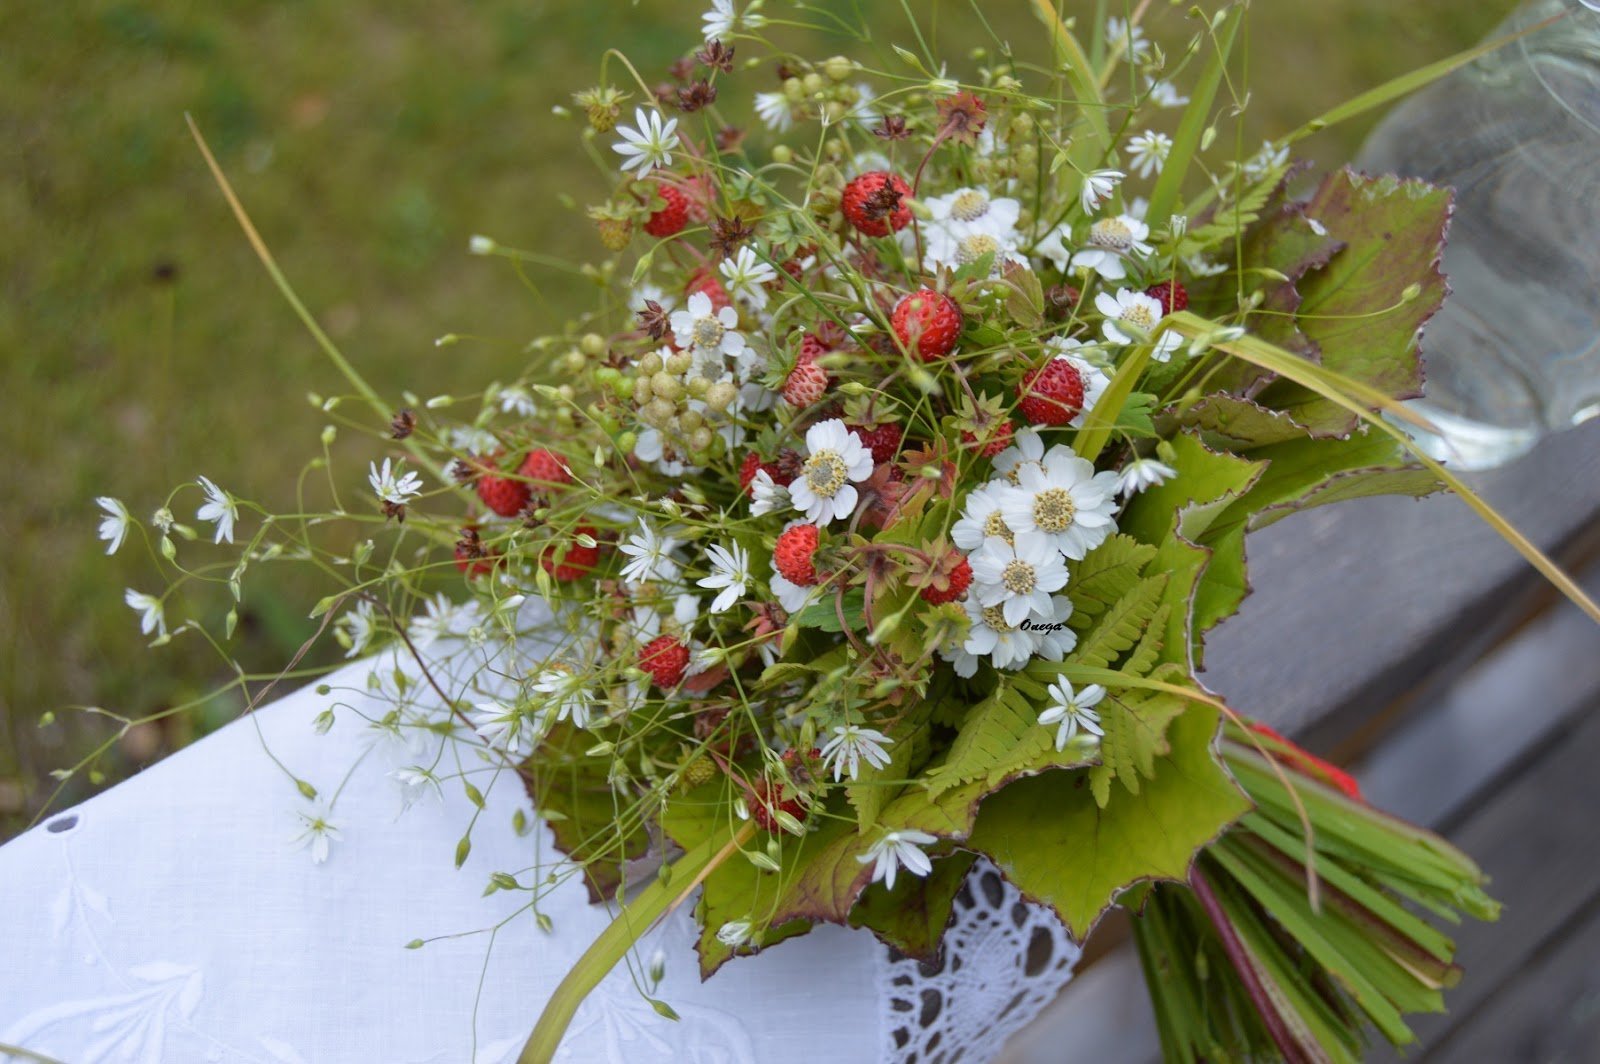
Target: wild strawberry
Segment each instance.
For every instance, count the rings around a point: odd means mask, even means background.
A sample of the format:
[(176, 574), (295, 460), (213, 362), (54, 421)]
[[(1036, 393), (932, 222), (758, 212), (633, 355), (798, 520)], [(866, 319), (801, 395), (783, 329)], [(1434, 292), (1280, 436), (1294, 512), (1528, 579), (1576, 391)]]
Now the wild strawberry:
[[(590, 547), (575, 541), (568, 544), (560, 561), (556, 561), (556, 545), (551, 545), (540, 555), (540, 565), (559, 582), (570, 582), (589, 574), (598, 562), (600, 551), (599, 544)], [(575, 535), (593, 538), (597, 535), (595, 529), (589, 526), (578, 526)]]
[(894, 308), (890, 319), (896, 335), (905, 349), (915, 353), (926, 363), (948, 354), (954, 348), (962, 326), (961, 312), (956, 303), (947, 296), (924, 287), (904, 298)]
[(739, 481), (741, 490), (748, 491), (756, 475), (761, 469), (763, 465), (758, 454), (753, 451), (747, 453), (741, 463), (739, 471)]
[(491, 465), (479, 475), (476, 487), (479, 497), (490, 510), (503, 517), (513, 517), (523, 511), (530, 501), (531, 493), (528, 485), (521, 480), (500, 475), (497, 469)]
[(1188, 303), (1188, 294), (1182, 283), (1174, 279), (1153, 285), (1146, 289), (1146, 294), (1156, 299), (1161, 303), (1164, 315), (1186, 310)]
[(752, 819), (769, 834), (780, 834), (783, 829), (776, 818), (779, 811), (803, 822), (806, 812), (804, 804), (798, 796), (783, 800), (781, 785), (766, 780), (760, 780), (753, 785), (746, 800)]
[(799, 349), (798, 360), (814, 362), (831, 351), (831, 347), (817, 334), (809, 331), (803, 334)]
[(659, 183), (656, 190), (664, 201), (664, 206), (650, 214), (643, 227), (646, 233), (657, 238), (666, 238), (675, 235), (685, 227), (688, 217), (689, 204), (688, 199), (681, 190), (674, 185), (663, 183)]
[(715, 274), (703, 267), (694, 271), (685, 290), (686, 297), (698, 293), (704, 293), (711, 301), (715, 311), (731, 306), (731, 301), (725, 288)]
[(902, 426), (897, 423), (886, 422), (869, 429), (860, 426), (851, 428), (872, 453), (875, 462), (882, 463), (891, 461), (898, 454), (904, 433)]
[(869, 171), (854, 178), (846, 185), (841, 198), (841, 209), (849, 223), (857, 230), (869, 236), (883, 237), (910, 224), (912, 215), (909, 203), (911, 189), (900, 177), (881, 171)]
[(962, 596), (971, 584), (973, 574), (969, 561), (962, 556), (959, 561), (935, 582), (923, 587), (920, 592), (921, 599), (931, 604), (938, 605), (954, 601)]
[(690, 659), (688, 647), (674, 636), (662, 635), (642, 647), (637, 660), (639, 667), (650, 674), (655, 684), (662, 689), (673, 689), (682, 681)]
[(789, 528), (779, 536), (774, 548), (773, 566), (786, 579), (799, 586), (812, 586), (819, 582), (813, 559), (819, 543), (819, 530), (815, 525), (799, 524)]
[(558, 453), (543, 448), (530, 451), (523, 460), (518, 470), (519, 474), (538, 485), (563, 485), (572, 483), (572, 476), (566, 468), (564, 460)]
[(785, 400), (792, 406), (798, 408), (808, 407), (820, 400), (826, 392), (828, 383), (827, 374), (816, 362), (802, 358), (798, 360), (785, 381), (782, 390)]
[(987, 429), (983, 442), (979, 443), (979, 438), (975, 433), (965, 430), (961, 431), (961, 439), (965, 445), (975, 447), (983, 457), (993, 458), (1010, 445), (1013, 433), (1013, 425), (1008, 421), (1001, 421)]
[(1032, 424), (1057, 426), (1067, 424), (1082, 411), (1085, 395), (1084, 375), (1066, 358), (1053, 358), (1044, 366), (1030, 371), (1024, 375), (1018, 387), (1019, 409)]

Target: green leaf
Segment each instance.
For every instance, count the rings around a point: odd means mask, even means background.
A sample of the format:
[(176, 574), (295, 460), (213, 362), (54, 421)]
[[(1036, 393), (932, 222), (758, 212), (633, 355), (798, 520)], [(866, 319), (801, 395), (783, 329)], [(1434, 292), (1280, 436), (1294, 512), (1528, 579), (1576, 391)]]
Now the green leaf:
[(1138, 644), (1145, 635), (1162, 602), (1169, 580), (1167, 574), (1160, 573), (1142, 579), (1125, 595), (1110, 607), (1104, 614), (1080, 639), (1076, 649), (1067, 657), (1070, 662), (1100, 667), (1109, 667), (1125, 653)]
[(1071, 576), (1068, 587), (1074, 610), (1071, 622), (1074, 628), (1084, 628), (1137, 586), (1147, 565), (1156, 555), (1158, 549), (1121, 532), (1110, 536), (1080, 561), (1069, 565)]
[(1183, 408), (1171, 407), (1163, 411), (1155, 418), (1155, 425), (1160, 434), (1169, 437), (1184, 429), (1193, 431), (1202, 443), (1213, 450), (1246, 453), (1258, 448), (1307, 437), (1308, 430), (1294, 421), (1288, 414), (1267, 408), (1247, 399), (1225, 394), (1211, 394)]
[(928, 877), (901, 875), (892, 891), (880, 883), (872, 884), (863, 891), (850, 915), (850, 926), (868, 928), (881, 940), (901, 953), (929, 963), (936, 961), (943, 934), (950, 921), (955, 896), (963, 884), (977, 855), (959, 850), (950, 856), (933, 861), (933, 870)]
[[(801, 627), (813, 627), (825, 632), (838, 633), (843, 631), (839, 618), (839, 606), (831, 596), (825, 600), (807, 607), (794, 617), (794, 622)], [(864, 602), (864, 592), (860, 589), (854, 589), (845, 593), (843, 600), (843, 611), (845, 623), (853, 630), (858, 630), (863, 626)]]
[(1186, 700), (1164, 691), (1135, 690), (1108, 693), (1098, 707), (1104, 733), (1100, 742), (1101, 764), (1089, 770), (1091, 788), (1097, 804), (1103, 808), (1111, 801), (1110, 782), (1115, 777), (1130, 794), (1138, 795), (1142, 778), (1154, 777), (1157, 758), (1170, 752), (1167, 734), (1169, 726), (1186, 708)]
[(989, 856), (1021, 891), (1053, 907), (1076, 940), (1082, 941), (1117, 894), (1135, 883), (1157, 879), (1184, 880), (1196, 852), (1248, 809), (1249, 804), (1218, 763), (1211, 749), (1218, 719), (1215, 709), (1192, 704), (1169, 727), (1170, 753), (1156, 760), (1155, 773), (1136, 795), (1123, 795), (1102, 810), (1076, 773), (1057, 771), (1013, 782), (984, 801), (968, 846)]

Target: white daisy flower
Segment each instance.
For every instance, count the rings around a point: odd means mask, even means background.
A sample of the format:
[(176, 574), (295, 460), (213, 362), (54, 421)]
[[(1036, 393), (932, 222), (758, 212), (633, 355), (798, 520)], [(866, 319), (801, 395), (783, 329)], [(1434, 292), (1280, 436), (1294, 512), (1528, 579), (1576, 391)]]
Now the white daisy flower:
[(1177, 474), (1175, 469), (1155, 459), (1149, 458), (1142, 458), (1127, 463), (1117, 475), (1116, 491), (1125, 497), (1144, 491), (1148, 488), (1158, 486), (1174, 478)]
[(230, 495), (206, 477), (202, 476), (196, 481), (204, 490), (208, 500), (198, 510), (196, 514), (197, 519), (203, 521), (213, 521), (217, 524), (214, 543), (220, 544), (225, 541), (232, 543), (234, 538), (234, 525), (238, 515), (236, 503)]
[(676, 133), (677, 118), (670, 119), (663, 123), (660, 113), (654, 110), (648, 111), (641, 107), (636, 109), (635, 127), (617, 126), (617, 133), (624, 139), (612, 145), (613, 150), (625, 158), (620, 167), (624, 173), (636, 168), (637, 176), (641, 177), (655, 167), (669, 168), (673, 162), (671, 152), (681, 143)]
[(791, 615), (799, 613), (821, 597), (822, 585), (802, 586), (794, 583), (775, 571), (769, 579), (769, 589), (785, 611)]
[(565, 667), (553, 666), (540, 671), (530, 686), (530, 690), (543, 698), (538, 729), (541, 733), (550, 722), (570, 719), (574, 727), (582, 729), (589, 727), (594, 706), (594, 697), (582, 677)]
[(303, 830), (293, 841), (299, 848), (309, 849), (314, 864), (320, 865), (328, 859), (332, 842), (342, 841), (342, 834), (338, 826), (331, 820), (331, 810), (319, 799), (309, 812), (296, 812), (297, 817)]
[(1020, 213), (1020, 201), (1005, 197), (992, 198), (981, 188), (964, 188), (924, 202), (932, 218), (923, 230), (926, 269), (936, 270), (942, 266), (956, 267), (974, 262), (986, 255), (994, 255), (994, 270), (1007, 259), (1026, 263), (1018, 251), (1021, 236), (1016, 226)]
[(727, 290), (731, 295), (744, 297), (751, 306), (758, 310), (764, 310), (769, 300), (769, 294), (764, 286), (777, 278), (777, 272), (770, 264), (759, 258), (755, 251), (749, 246), (742, 246), (734, 256), (723, 260), (719, 269), (727, 281)]
[(836, 519), (847, 517), (855, 510), (859, 493), (852, 483), (866, 480), (871, 476), (874, 466), (871, 451), (864, 446), (856, 434), (848, 430), (842, 420), (835, 418), (815, 424), (807, 431), (805, 441), (808, 456), (799, 475), (788, 487), (795, 510), (804, 512), (808, 521), (822, 528)]
[(1131, 138), (1126, 146), (1130, 156), (1129, 165), (1143, 179), (1160, 172), (1173, 145), (1172, 139), (1166, 134), (1151, 130), (1146, 130)]
[[(1072, 560), (1080, 560), (1117, 528), (1113, 518), (1117, 473), (1111, 472), (1096, 473), (1092, 463), (1064, 448), (1053, 448), (1040, 465), (1021, 468), (1016, 486), (1007, 489), (1002, 498), (1002, 518), (1015, 531), (1019, 545), (1023, 539), (1042, 539), (1050, 550), (1059, 552)], [(1049, 613), (1047, 600), (1039, 603), (1037, 613)], [(1010, 623), (1019, 623), (1023, 615), (1007, 615)], [(1057, 584), (1044, 590), (1055, 591), (1062, 585)]]
[[(1147, 342), (1164, 316), (1161, 302), (1147, 293), (1122, 287), (1114, 296), (1106, 292), (1099, 292), (1095, 298), (1096, 309), (1103, 315), (1102, 334), (1108, 342), (1124, 345)], [(1151, 357), (1158, 362), (1169, 361), (1174, 351), (1182, 345), (1183, 339), (1176, 331), (1168, 331), (1155, 341)]]
[(638, 432), (634, 450), (635, 456), (641, 461), (653, 465), (660, 471), (669, 476), (681, 476), (687, 473), (697, 471), (699, 467), (692, 466), (677, 457), (668, 457), (667, 440), (659, 430), (652, 428), (643, 428)]
[(421, 478), (415, 471), (406, 472), (403, 476), (397, 476), (398, 470), (393, 467), (390, 459), (386, 458), (381, 469), (374, 463), (369, 463), (369, 483), (380, 502), (401, 505), (420, 493), (423, 485)]
[(736, 11), (733, 0), (712, 0), (712, 8), (702, 16), (704, 40), (708, 41), (727, 37), (740, 28), (755, 30), (765, 25), (765, 17), (747, 9), (742, 15)]
[(441, 638), (463, 635), (478, 623), (479, 610), (475, 603), (458, 604), (450, 600), (444, 593), (440, 592), (427, 602), (422, 613), (412, 617), (408, 631), (412, 642), (420, 649), (430, 646)]
[(639, 517), (639, 532), (631, 533), (618, 549), (630, 559), (622, 568), (621, 574), (627, 584), (636, 585), (652, 582), (671, 582), (677, 579), (682, 569), (671, 554), (682, 544), (675, 538), (659, 536), (644, 517)]
[(1044, 349), (1056, 359), (1064, 360), (1077, 370), (1084, 384), (1084, 397), (1080, 411), (1066, 423), (1071, 428), (1082, 428), (1088, 416), (1099, 402), (1110, 383), (1110, 378), (1103, 368), (1084, 356), (1086, 346), (1080, 341), (1065, 337), (1051, 337), (1044, 342)]
[(502, 388), (497, 395), (498, 404), (502, 412), (522, 417), (531, 417), (537, 414), (537, 406), (531, 393), (525, 386), (514, 384)]
[(1228, 268), (1226, 264), (1212, 262), (1202, 254), (1196, 253), (1182, 259), (1187, 270), (1193, 277), (1202, 278), (1215, 276), (1225, 272)]
[(757, 115), (769, 130), (780, 133), (789, 131), (793, 125), (792, 109), (787, 96), (782, 92), (758, 92), (754, 98), (754, 108)]
[(1072, 227), (1068, 222), (1062, 222), (1053, 228), (1037, 241), (1034, 247), (1034, 253), (1047, 259), (1058, 269), (1064, 271), (1068, 268), (1075, 250), (1072, 244)]
[(1124, 172), (1112, 169), (1095, 170), (1084, 176), (1083, 185), (1080, 191), (1080, 203), (1084, 212), (1091, 214), (1098, 210), (1102, 202), (1113, 194), (1117, 186), (1126, 176)]
[(1259, 178), (1274, 170), (1284, 167), (1288, 164), (1290, 155), (1288, 147), (1275, 145), (1272, 141), (1265, 141), (1261, 149), (1253, 156), (1244, 162), (1242, 169), (1246, 176), (1253, 179)]
[(399, 768), (389, 773), (389, 777), (395, 781), (400, 791), (403, 812), (415, 805), (432, 797), (442, 798), (442, 789), (436, 777), (426, 769), (419, 766), (413, 765)]
[(767, 470), (758, 470), (752, 479), (750, 487), (751, 501), (751, 516), (758, 516), (789, 509), (792, 504), (787, 488), (775, 483)]
[(737, 543), (732, 543), (727, 547), (712, 545), (706, 550), (711, 566), (711, 574), (697, 581), (698, 586), (710, 589), (721, 589), (710, 606), (710, 613), (717, 614), (727, 611), (745, 594), (747, 585), (751, 581), (748, 552)]
[(1145, 241), (1150, 232), (1145, 222), (1129, 214), (1096, 220), (1090, 227), (1085, 246), (1074, 253), (1070, 258), (1069, 267), (1088, 269), (1108, 280), (1120, 280), (1127, 276), (1127, 261), (1129, 257), (1141, 258), (1151, 253), (1154, 248)]
[(962, 650), (975, 659), (988, 656), (997, 669), (1019, 669), (1034, 655), (1039, 645), (1039, 633), (1013, 625), (1006, 621), (1002, 606), (986, 607), (978, 602), (975, 595), (969, 593), (964, 603), (971, 624)]
[(1176, 88), (1170, 81), (1152, 78), (1147, 76), (1145, 80), (1147, 92), (1146, 100), (1159, 108), (1170, 109), (1182, 107), (1190, 103), (1190, 98), (1179, 94)]
[(883, 882), (888, 889), (893, 889), (898, 869), (902, 867), (914, 875), (924, 877), (932, 872), (931, 861), (922, 848), (939, 842), (937, 837), (914, 829), (887, 830), (863, 855), (857, 855), (856, 860), (862, 864), (875, 863), (872, 875), (872, 882)]
[(1061, 661), (1077, 646), (1077, 635), (1067, 624), (1074, 611), (1074, 607), (1069, 597), (1065, 595), (1052, 596), (1052, 613), (1045, 619), (1038, 621), (1029, 620), (1024, 622), (1036, 639), (1035, 656), (1047, 661)]
[(1104, 735), (1099, 714), (1091, 708), (1100, 702), (1107, 692), (1102, 685), (1089, 685), (1076, 692), (1069, 681), (1062, 679), (1048, 688), (1053, 704), (1038, 717), (1038, 723), (1043, 726), (1059, 725), (1054, 746), (1058, 752), (1081, 730), (1098, 738)]
[(716, 933), (718, 941), (731, 948), (736, 948), (748, 942), (752, 933), (752, 926), (749, 921), (732, 921), (723, 924)]
[(148, 635), (155, 631), (162, 638), (168, 634), (164, 617), (164, 604), (160, 598), (127, 588), (124, 595), (125, 604), (140, 614), (141, 632)]
[(1002, 512), (1004, 483), (997, 481), (991, 481), (971, 491), (965, 501), (961, 518), (952, 526), (951, 537), (956, 546), (969, 553), (976, 550), (991, 538), (1010, 543), (1013, 531), (1005, 524)]
[(371, 602), (362, 599), (355, 607), (342, 613), (336, 624), (336, 628), (344, 633), (349, 644), (345, 658), (354, 658), (365, 652), (372, 643), (376, 633), (377, 617), (375, 608)]
[(883, 768), (891, 762), (885, 748), (893, 744), (893, 740), (881, 732), (859, 725), (847, 724), (832, 728), (832, 736), (820, 748), (823, 770), (831, 769), (836, 783), (845, 774), (853, 781), (858, 778), (861, 760), (865, 760), (872, 768)]
[(468, 714), (468, 719), (476, 733), (491, 748), (501, 751), (514, 760), (521, 761), (530, 755), (538, 738), (534, 724), (521, 709), (496, 702), (478, 703)]
[(1120, 17), (1113, 16), (1107, 19), (1106, 28), (1106, 39), (1109, 47), (1122, 46), (1124, 58), (1136, 62), (1142, 62), (1148, 57), (1150, 45), (1142, 29)]
[(654, 302), (668, 312), (676, 308), (677, 304), (676, 297), (651, 281), (645, 280), (634, 286), (628, 291), (628, 308), (636, 313), (645, 309), (646, 302)]
[(97, 535), (99, 539), (108, 543), (106, 555), (115, 554), (122, 544), (133, 519), (123, 503), (113, 497), (99, 497), (94, 501), (106, 515), (99, 524)]
[(738, 313), (731, 307), (716, 309), (710, 297), (703, 292), (697, 292), (689, 297), (687, 309), (673, 312), (670, 317), (670, 326), (678, 343), (704, 355), (714, 356), (719, 355), (738, 357), (746, 348), (745, 337), (737, 331)]
[(492, 432), (475, 426), (456, 426), (451, 429), (449, 435), (450, 444), (453, 449), (467, 454), (480, 455), (491, 453), (498, 448), (499, 442)]
[(1012, 484), (1016, 483), (1021, 469), (1029, 465), (1041, 466), (1045, 451), (1044, 442), (1039, 432), (1031, 427), (1015, 431), (1011, 446), (996, 455), (991, 464), (992, 469)]
[(973, 596), (984, 607), (1001, 607), (1003, 620), (1010, 625), (1018, 625), (1031, 616), (1046, 617), (1053, 611), (1051, 594), (1067, 584), (1068, 572), (1060, 554), (1047, 535), (1017, 532), (1012, 543), (994, 539), (987, 540), (969, 559), (973, 573)]

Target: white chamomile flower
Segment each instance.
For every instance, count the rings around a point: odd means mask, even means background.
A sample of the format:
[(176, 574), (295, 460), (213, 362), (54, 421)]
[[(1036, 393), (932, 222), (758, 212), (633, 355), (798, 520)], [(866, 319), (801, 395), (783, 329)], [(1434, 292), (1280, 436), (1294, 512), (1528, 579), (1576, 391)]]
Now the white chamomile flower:
[(1140, 258), (1150, 254), (1153, 249), (1146, 241), (1150, 231), (1145, 222), (1131, 215), (1125, 214), (1096, 220), (1090, 227), (1085, 245), (1071, 256), (1069, 267), (1075, 269), (1088, 269), (1107, 280), (1120, 280), (1127, 276), (1127, 261), (1129, 257)]
[(1012, 530), (1005, 524), (1002, 512), (1004, 483), (993, 480), (971, 491), (965, 501), (961, 518), (952, 526), (951, 537), (956, 546), (967, 552), (975, 551), (991, 538), (1009, 542), (1012, 538)]
[[(1016, 487), (1008, 488), (1003, 498), (1002, 517), (1021, 539), (1041, 538), (1051, 551), (1059, 552), (1072, 560), (1080, 560), (1117, 528), (1113, 518), (1117, 475), (1113, 472), (1096, 473), (1092, 463), (1064, 448), (1053, 448), (1039, 465), (1020, 468)], [(1048, 613), (1048, 602), (1040, 602), (1037, 613)], [(1018, 623), (1023, 617), (1007, 615), (1011, 623)], [(1058, 584), (1044, 590), (1055, 591), (1062, 585)]]
[(742, 297), (756, 310), (763, 310), (769, 302), (769, 295), (764, 286), (777, 278), (776, 270), (768, 263), (761, 259), (750, 246), (742, 246), (734, 256), (724, 259), (719, 268), (727, 282), (727, 289), (730, 295)]
[(867, 481), (874, 469), (871, 451), (864, 446), (858, 436), (847, 429), (843, 420), (835, 418), (813, 425), (806, 433), (805, 442), (808, 455), (799, 476), (788, 486), (794, 508), (805, 513), (807, 521), (822, 527), (836, 519), (848, 517), (854, 510), (858, 501), (858, 492), (851, 482)]
[(530, 687), (531, 691), (542, 698), (541, 731), (543, 723), (570, 719), (574, 727), (583, 729), (589, 726), (594, 706), (594, 697), (582, 677), (563, 666), (551, 666), (538, 673)]
[(894, 743), (888, 736), (876, 730), (859, 725), (847, 724), (832, 728), (832, 735), (820, 749), (823, 769), (830, 769), (836, 782), (846, 775), (853, 781), (858, 778), (861, 761), (865, 760), (870, 767), (883, 768), (891, 762), (886, 748)]
[(369, 483), (380, 502), (396, 505), (402, 505), (421, 492), (423, 482), (415, 471), (406, 472), (403, 476), (397, 476), (398, 470), (393, 467), (390, 459), (386, 458), (381, 469), (374, 463), (369, 463)]
[(765, 18), (759, 14), (747, 9), (742, 15), (737, 11), (733, 0), (712, 0), (712, 8), (702, 16), (704, 40), (725, 39), (738, 29), (756, 30), (765, 25)]
[(1015, 432), (1011, 445), (992, 460), (991, 467), (996, 473), (1005, 477), (1008, 482), (1015, 484), (1022, 468), (1031, 465), (1040, 465), (1046, 451), (1042, 437), (1036, 429), (1026, 428)]
[[(1162, 303), (1146, 293), (1131, 289), (1121, 288), (1114, 296), (1106, 292), (1097, 293), (1094, 306), (1103, 315), (1102, 334), (1108, 342), (1124, 345), (1148, 342), (1164, 315)], [(1174, 351), (1182, 345), (1183, 339), (1176, 331), (1168, 331), (1155, 340), (1151, 358), (1158, 362), (1169, 361)]]
[[(1010, 623), (1005, 618), (1003, 608), (999, 606), (982, 606), (974, 594), (969, 594), (964, 603), (970, 622), (970, 628), (962, 650), (974, 659), (987, 656), (995, 667), (1001, 669), (1019, 669), (1033, 656), (1039, 645), (1039, 633)], [(957, 660), (958, 669), (963, 664)]]
[(1099, 738), (1104, 734), (1099, 715), (1092, 707), (1099, 703), (1107, 692), (1102, 685), (1089, 685), (1076, 692), (1070, 682), (1063, 679), (1049, 686), (1052, 705), (1039, 715), (1038, 723), (1043, 726), (1058, 726), (1054, 747), (1059, 751), (1081, 731)]
[(1061, 661), (1077, 646), (1077, 635), (1067, 624), (1075, 610), (1069, 596), (1056, 594), (1052, 599), (1052, 613), (1042, 620), (1026, 622), (1036, 640), (1034, 655), (1046, 661)]
[(468, 714), (468, 719), (474, 730), (490, 748), (501, 751), (514, 760), (521, 761), (530, 755), (538, 738), (534, 724), (521, 709), (496, 702), (478, 703)]
[(1085, 213), (1091, 214), (1098, 210), (1101, 204), (1114, 193), (1117, 186), (1126, 176), (1124, 172), (1112, 169), (1097, 169), (1084, 176), (1083, 185), (1080, 191), (1080, 204)]
[(956, 267), (974, 262), (986, 255), (993, 255), (996, 270), (1004, 260), (1026, 261), (1017, 251), (1021, 236), (1016, 226), (1020, 215), (1020, 201), (1006, 197), (991, 197), (981, 188), (962, 188), (943, 196), (928, 199), (925, 203), (930, 215), (930, 222), (924, 229), (926, 268), (935, 270), (942, 266)]
[(970, 556), (973, 579), (973, 595), (984, 607), (1000, 607), (1004, 621), (1010, 625), (1019, 625), (1031, 616), (1046, 617), (1053, 611), (1051, 593), (1060, 590), (1068, 581), (1068, 572), (1058, 549), (1053, 546), (1050, 536), (1036, 533), (1025, 534), (1018, 532), (1011, 543), (990, 538)]
[(625, 158), (620, 167), (624, 173), (635, 169), (641, 177), (655, 167), (669, 168), (673, 162), (671, 153), (680, 143), (676, 132), (677, 118), (669, 119), (664, 124), (660, 112), (653, 110), (647, 111), (642, 107), (636, 109), (635, 127), (617, 126), (617, 133), (624, 139), (613, 144), (612, 149)]
[(160, 598), (127, 588), (124, 594), (125, 604), (140, 614), (141, 632), (148, 635), (154, 632), (163, 638), (168, 634), (164, 617), (164, 604)]
[(1190, 98), (1179, 94), (1176, 88), (1170, 81), (1152, 78), (1147, 76), (1145, 80), (1147, 92), (1146, 100), (1158, 108), (1169, 109), (1182, 107), (1190, 103)]
[(1251, 179), (1259, 178), (1273, 171), (1287, 166), (1289, 159), (1289, 150), (1287, 146), (1279, 146), (1270, 141), (1266, 141), (1258, 152), (1244, 163), (1242, 169), (1244, 174)]
[(672, 554), (680, 545), (679, 541), (671, 537), (659, 536), (645, 518), (640, 517), (638, 533), (631, 533), (619, 547), (619, 551), (631, 559), (622, 566), (621, 574), (626, 583), (637, 585), (652, 582), (671, 582), (677, 579), (681, 571)]
[(793, 125), (792, 109), (787, 96), (782, 92), (758, 92), (754, 98), (754, 108), (757, 115), (769, 130), (780, 133), (789, 131)]
[(703, 292), (697, 292), (689, 297), (687, 309), (673, 312), (670, 317), (670, 327), (678, 343), (706, 356), (724, 355), (737, 357), (746, 349), (745, 337), (737, 330), (738, 314), (732, 307), (715, 308), (710, 297)]
[(1116, 491), (1125, 497), (1144, 491), (1148, 488), (1158, 486), (1174, 478), (1177, 474), (1173, 468), (1153, 458), (1141, 458), (1128, 463), (1117, 475)]
[(202, 476), (196, 480), (204, 491), (208, 500), (197, 510), (196, 518), (202, 521), (214, 521), (216, 525), (214, 543), (220, 544), (225, 541), (232, 543), (234, 538), (234, 525), (238, 515), (236, 503), (230, 495), (206, 477)]
[(344, 634), (349, 644), (345, 657), (354, 658), (365, 652), (373, 642), (377, 626), (377, 617), (375, 608), (371, 602), (362, 599), (354, 608), (342, 613), (335, 627)]
[(1172, 139), (1166, 134), (1151, 130), (1146, 130), (1130, 138), (1126, 148), (1130, 156), (1129, 165), (1143, 179), (1159, 173), (1162, 168), (1173, 145)]
[(100, 540), (107, 542), (106, 555), (115, 554), (122, 544), (133, 520), (129, 512), (121, 501), (111, 497), (99, 497), (94, 501), (106, 515), (100, 522), (97, 535)]
[(872, 875), (872, 882), (883, 882), (888, 889), (893, 889), (898, 869), (902, 867), (915, 876), (924, 877), (931, 873), (932, 863), (922, 848), (937, 843), (937, 837), (914, 829), (887, 830), (864, 854), (855, 857), (862, 864), (875, 863)]
[(1065, 361), (1077, 371), (1084, 386), (1084, 396), (1081, 408), (1066, 424), (1073, 428), (1082, 428), (1088, 415), (1094, 410), (1110, 383), (1110, 378), (1103, 367), (1085, 356), (1094, 353), (1094, 349), (1073, 338), (1063, 337), (1051, 337), (1044, 342), (1044, 350), (1056, 359)]
[(1113, 16), (1107, 19), (1106, 28), (1106, 39), (1109, 46), (1122, 48), (1124, 58), (1136, 62), (1142, 62), (1148, 57), (1150, 45), (1142, 29), (1120, 17)]
[(292, 841), (300, 848), (309, 849), (313, 863), (319, 865), (325, 863), (330, 853), (331, 843), (343, 840), (339, 826), (331, 819), (331, 810), (322, 801), (317, 801), (310, 810), (295, 813), (303, 831)]
[(792, 504), (787, 488), (776, 483), (765, 469), (758, 471), (752, 479), (750, 488), (752, 517), (789, 509)]
[(697, 581), (699, 586), (709, 589), (721, 589), (709, 608), (711, 613), (716, 614), (726, 612), (745, 594), (747, 585), (751, 580), (748, 552), (736, 542), (726, 547), (714, 544), (707, 549), (707, 556), (711, 565), (711, 574)]

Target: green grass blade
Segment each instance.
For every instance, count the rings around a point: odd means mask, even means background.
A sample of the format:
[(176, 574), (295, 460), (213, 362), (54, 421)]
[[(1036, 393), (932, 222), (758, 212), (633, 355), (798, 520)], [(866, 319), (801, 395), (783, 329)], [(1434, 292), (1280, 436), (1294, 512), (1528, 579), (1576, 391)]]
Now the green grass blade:
[(1032, 0), (1033, 10), (1049, 32), (1056, 62), (1061, 66), (1083, 115), (1089, 126), (1089, 136), (1078, 138), (1075, 156), (1088, 168), (1096, 167), (1109, 148), (1110, 136), (1103, 100), (1094, 68), (1077, 39), (1064, 23), (1051, 0)]
[(1151, 194), (1145, 216), (1154, 227), (1163, 225), (1177, 205), (1185, 177), (1209, 122), (1216, 94), (1221, 84), (1231, 50), (1244, 16), (1244, 7), (1236, 6), (1226, 15), (1222, 24), (1212, 35), (1216, 47), (1191, 92), (1191, 100), (1173, 136), (1173, 144)]

